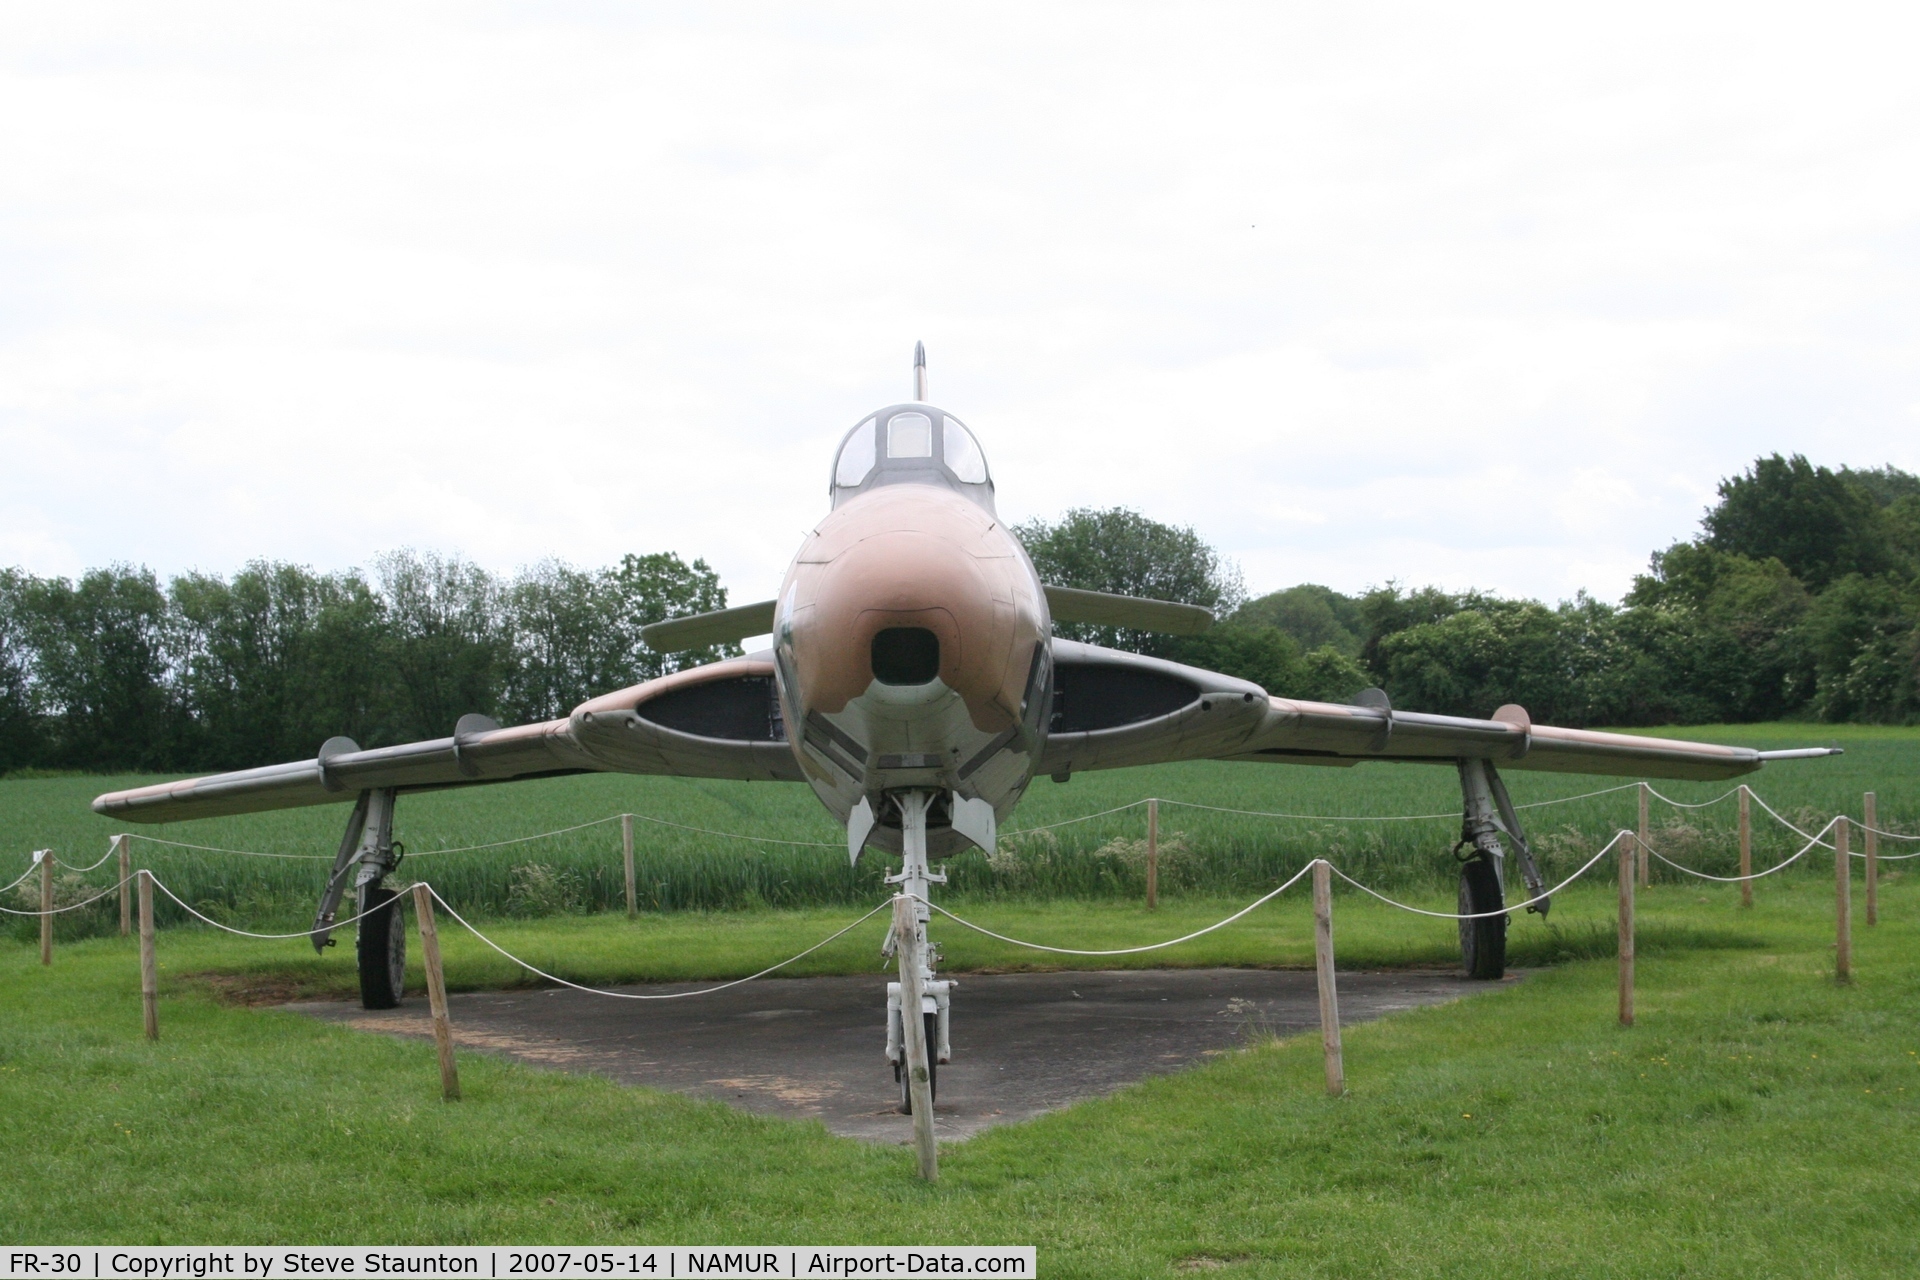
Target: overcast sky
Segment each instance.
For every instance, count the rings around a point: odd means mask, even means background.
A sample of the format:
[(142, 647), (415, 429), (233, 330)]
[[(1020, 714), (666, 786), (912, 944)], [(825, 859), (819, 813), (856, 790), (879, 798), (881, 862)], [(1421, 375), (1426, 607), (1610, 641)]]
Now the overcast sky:
[(0, 58), (0, 563), (67, 576), (112, 561), (227, 572), (256, 557), (345, 569), (397, 546), (461, 553), (502, 571), (552, 555), (586, 566), (666, 548), (709, 559), (739, 602), (770, 596), (802, 533), (821, 516), (833, 444), (869, 408), (907, 398), (913, 341), (927, 342), (933, 398), (982, 438), (1008, 520), (1121, 504), (1194, 528), (1240, 563), (1255, 594), (1308, 580), (1351, 591), (1392, 579), (1546, 597), (1620, 595), (1652, 549), (1692, 533), (1718, 479), (1777, 449), (1833, 464), (1920, 466), (1920, 84), (1910, 6), (1594, 6), (1585, 19), (1548, 5), (637, 6), (539, 5), (44, 5), (9, 9)]

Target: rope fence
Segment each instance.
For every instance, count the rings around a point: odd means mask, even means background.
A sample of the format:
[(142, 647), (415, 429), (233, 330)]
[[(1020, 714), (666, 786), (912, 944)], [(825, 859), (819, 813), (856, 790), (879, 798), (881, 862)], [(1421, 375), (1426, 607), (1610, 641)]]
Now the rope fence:
[(841, 937), (876, 914), (892, 907), (892, 898), (885, 900), (839, 930), (795, 955), (748, 976), (695, 990), (671, 993), (630, 993), (595, 988), (572, 982), (543, 970), (506, 950), (461, 916), (429, 885), (429, 893), (452, 917), (483, 943), (521, 968), (559, 985), (590, 994), (625, 1000), (671, 1000), (711, 994), (763, 978), (800, 960)]
[(115, 892), (130, 881), (130, 876), (106, 888), (100, 893), (81, 902), (33, 911), (17, 910), (0, 906), (0, 913), (24, 917), (43, 917), (57, 915), (79, 909), (97, 902)]
[(1630, 833), (1620, 832), (1585, 864), (1558, 885), (1522, 903), (1503, 906), (1496, 910), (1474, 913), (1458, 913), (1436, 912), (1414, 907), (1394, 900), (1361, 883), (1329, 863), (1331, 871), (1356, 888), (1399, 910), (1428, 917), (1463, 921), (1490, 918), (1529, 908), (1546, 901), (1581, 877), (1619, 844)]
[[(1008, 829), (999, 834), (1008, 838), (1085, 823), (1151, 805), (1281, 821), (1323, 823), (1394, 823), (1458, 819), (1459, 811), (1407, 814), (1310, 814), (1235, 808), (1161, 797), (1150, 797), (1053, 822)], [(484, 851), (542, 841), (617, 822), (641, 822), (701, 835), (755, 844), (803, 848), (842, 849), (845, 842), (790, 839), (729, 831), (637, 813), (617, 813), (556, 829), (472, 845), (408, 851), (409, 859)], [(1643, 787), (1651, 797), (1676, 809), (1697, 810), (1717, 806), (1744, 790), (1774, 821), (1804, 839), (1813, 838), (1749, 788), (1738, 786), (1705, 802), (1685, 802), (1668, 797), (1647, 783), (1632, 782), (1579, 794), (1515, 804), (1514, 810), (1531, 810), (1578, 802)], [(333, 855), (252, 850), (185, 842), (129, 831), (118, 838), (169, 848), (245, 857), (332, 862)], [(1870, 819), (1853, 825), (1880, 838), (1920, 843), (1920, 834), (1898, 832), (1874, 825)], [(111, 847), (106, 855), (86, 866), (67, 866), (67, 871), (93, 871), (115, 855)], [(0, 890), (13, 889), (34, 873), (32, 867)], [(1919, 853), (1886, 857), (1914, 857)]]
[[(1749, 906), (1751, 882), (1785, 870), (1817, 847), (1833, 850), (1836, 875), (1835, 980), (1851, 982), (1851, 826), (1870, 833), (1867, 856), (1868, 924), (1876, 920), (1876, 827), (1838, 815), (1815, 833), (1804, 832), (1761, 802), (1762, 808), (1805, 840), (1795, 853), (1762, 872), (1751, 872), (1743, 855), (1741, 876), (1720, 876), (1690, 868), (1653, 847), (1644, 833), (1647, 790), (1643, 791), (1642, 833), (1622, 829), (1558, 885), (1524, 901), (1473, 912), (1434, 911), (1392, 899), (1321, 857), (1313, 859), (1274, 888), (1211, 925), (1163, 941), (1129, 947), (1097, 949), (1063, 947), (1005, 935), (964, 918), (942, 906), (898, 895), (884, 900), (805, 949), (746, 976), (673, 992), (616, 991), (572, 981), (519, 957), (466, 918), (427, 881), (412, 885), (444, 1100), (461, 1098), (434, 904), (491, 951), (545, 981), (592, 996), (631, 1001), (678, 1000), (716, 994), (771, 976), (830, 945), (883, 911), (894, 910), (890, 936), (914, 919), (913, 906), (925, 906), (963, 928), (1012, 946), (1059, 955), (1100, 958), (1155, 952), (1190, 942), (1236, 923), (1312, 875), (1315, 964), (1327, 1092), (1337, 1097), (1346, 1091), (1333, 949), (1331, 880), (1335, 875), (1360, 892), (1402, 912), (1465, 924), (1535, 907), (1579, 881), (1612, 854), (1618, 856), (1618, 1022), (1630, 1028), (1635, 1022), (1635, 886), (1645, 870), (1636, 871), (1636, 856), (1650, 856), (1684, 874), (1719, 883), (1740, 883)], [(8, 915), (41, 917), (42, 964), (52, 964), (52, 917), (90, 905), (134, 882), (138, 885), (140, 985), (145, 1036), (151, 1041), (160, 1038), (153, 892), (156, 888), (192, 917), (227, 934), (262, 941), (312, 939), (316, 929), (264, 934), (231, 926), (196, 909), (145, 868), (126, 875), (91, 898), (59, 907), (51, 906), (53, 853), (41, 850), (32, 868), (9, 888), (40, 871), (43, 907), (36, 912), (0, 907)], [(399, 892), (347, 919), (328, 922), (327, 930), (355, 924), (376, 913), (403, 909)], [(903, 1064), (925, 1078), (927, 1049), (923, 1038), (910, 1035)], [(935, 1167), (931, 1126), (916, 1126), (922, 1177)], [(1158, 801), (1147, 801), (1151, 831)], [(566, 829), (578, 830), (612, 820), (604, 819)], [(117, 839), (112, 852), (125, 853), (125, 844)], [(1747, 797), (1742, 793), (1743, 842)]]
[(1183, 936), (1158, 943), (1128, 948), (1100, 950), (1087, 950), (1057, 947), (1008, 937), (961, 918), (938, 904), (928, 903), (931, 909), (976, 932), (1016, 946), (1052, 953), (1094, 957), (1136, 954), (1163, 949), (1206, 935), (1236, 921), (1283, 893), (1312, 869), (1315, 863), (1310, 863), (1278, 887), (1222, 920)]
[[(1649, 867), (1656, 862), (1676, 874), (1713, 882), (1740, 885), (1744, 905), (1752, 905), (1752, 884), (1801, 860), (1814, 847), (1831, 850), (1834, 819), (1816, 831), (1810, 831), (1743, 784), (1696, 803), (1678, 800), (1643, 782), (1630, 782), (1586, 792), (1514, 805), (1514, 809), (1532, 811), (1638, 790), (1640, 794), (1639, 827), (1633, 842), (1642, 887), (1649, 884)], [(1113, 817), (1142, 807), (1146, 808), (1146, 847), (1123, 853), (1123, 858), (1139, 859), (1144, 851), (1144, 865), (1129, 862), (1117, 872), (1109, 871), (1096, 874), (1144, 874), (1147, 907), (1157, 909), (1161, 850), (1159, 811), (1161, 805), (1242, 818), (1305, 824), (1393, 824), (1454, 819), (1456, 813), (1344, 814), (1315, 814), (1240, 808), (1159, 797), (1150, 797), (1051, 822), (1003, 831), (1007, 839)], [(626, 907), (630, 919), (638, 916), (641, 875), (635, 857), (634, 824), (643, 823), (690, 833), (763, 846), (782, 846), (798, 849), (842, 849), (843, 843), (776, 837), (721, 829), (644, 814), (618, 813), (537, 833), (466, 845), (408, 851), (407, 858), (452, 856), (527, 845), (620, 823)], [(1692, 867), (1657, 847), (1656, 833), (1649, 826), (1649, 803), (1656, 801), (1682, 811), (1705, 810), (1737, 797), (1740, 801), (1739, 874), (1726, 875)], [(80, 890), (73, 877), (93, 871), (120, 854), (119, 879), (80, 901), (67, 902), (54, 909), (54, 913), (71, 916), (118, 892), (120, 896), (120, 931), (123, 936), (131, 932), (131, 843), (139, 840), (156, 849), (242, 857), (313, 862), (332, 862), (327, 855), (235, 848), (187, 842), (135, 832), (116, 834), (106, 854), (88, 864), (63, 864), (56, 897), (61, 898)], [(1920, 842), (1920, 836), (1890, 829), (1875, 822), (1875, 795), (1867, 792), (1865, 820), (1851, 822), (1865, 837), (1865, 848), (1849, 848), (1848, 858), (1862, 860), (1868, 867), (1867, 922), (1877, 922), (1879, 864), (1920, 858), (1920, 850), (1879, 853), (1879, 841)], [(1770, 868), (1756, 872), (1751, 867), (1752, 840), (1748, 820), (1748, 802), (1756, 803), (1764, 816), (1806, 844)], [(189, 873), (195, 907), (169, 888), (164, 892), (192, 917), (212, 922), (211, 912), (235, 892), (213, 872), (197, 868)], [(1244, 883), (1249, 878), (1271, 883), (1286, 872), (1285, 863), (1275, 868), (1262, 854), (1257, 863), (1238, 871), (1214, 866), (1214, 871)], [(1354, 875), (1375, 879), (1359, 866), (1349, 870), (1330, 865), (1331, 873), (1360, 890), (1396, 906), (1404, 905)], [(39, 853), (24, 871), (0, 888), (0, 897), (30, 897), (32, 890), (23, 887), (42, 866)], [(511, 895), (523, 891), (510, 885), (505, 905), (496, 900), (499, 890), (483, 879), (478, 896), (487, 903), (483, 910), (519, 912)], [(1611, 841), (1589, 856), (1578, 843), (1559, 851), (1585, 859), (1567, 883), (1583, 874), (1617, 846)], [(42, 913), (0, 904), (0, 913), (10, 917), (32, 917)], [(1683, 827), (1678, 829), (1688, 849), (1698, 848), (1696, 831)], [(234, 911), (248, 908), (237, 898), (218, 914), (232, 919)], [(1155, 950), (1173, 943), (1159, 943), (1148, 947), (1121, 949), (1110, 954), (1130, 954), (1137, 950)], [(1378, 850), (1360, 855), (1377, 873)], [(600, 873), (588, 869), (591, 879), (573, 884), (601, 884)], [(535, 881), (532, 901), (539, 905), (542, 883)], [(1197, 873), (1187, 862), (1178, 874), (1190, 878)], [(1072, 879), (1052, 888), (1061, 892), (1072, 892)], [(477, 886), (467, 882), (459, 895), (464, 900)], [(1004, 873), (990, 863), (993, 883)], [(594, 892), (619, 891), (617, 882)], [(1409, 908), (1440, 919), (1446, 914)], [(648, 893), (666, 894), (664, 883)], [(201, 884), (210, 873), (217, 878), (209, 884)], [(1192, 857), (1180, 845), (1178, 857)], [(1026, 874), (1021, 864), (1010, 875)], [(537, 905), (533, 913), (554, 909)], [(1073, 949), (1063, 949), (1061, 954), (1081, 954)], [(1077, 870), (1066, 873), (1071, 877), (1083, 874)], [(580, 854), (569, 854), (575, 865)], [(284, 886), (277, 891), (284, 900)], [(562, 891), (577, 894), (577, 888)], [(1549, 842), (1549, 853), (1557, 849)]]

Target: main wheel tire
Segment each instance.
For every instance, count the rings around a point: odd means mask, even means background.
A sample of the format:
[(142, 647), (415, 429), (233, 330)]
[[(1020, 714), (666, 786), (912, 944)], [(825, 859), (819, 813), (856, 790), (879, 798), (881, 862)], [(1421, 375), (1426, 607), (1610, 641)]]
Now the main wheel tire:
[(363, 915), (359, 921), (356, 947), (362, 1004), (368, 1010), (395, 1008), (400, 1004), (404, 988), (406, 939), (404, 910), (397, 894), (378, 885), (369, 885), (363, 891), (361, 901)]
[[(938, 1013), (928, 1013), (923, 1015), (925, 1043), (928, 1057), (929, 1091), (931, 1097), (937, 1099), (937, 1039)], [(910, 1076), (906, 1060), (907, 1056), (903, 1035), (901, 1052), (903, 1060), (895, 1065), (896, 1080), (900, 1090), (900, 1113), (912, 1115)]]
[[(1498, 980), (1504, 976), (1508, 916), (1503, 913), (1458, 921), (1464, 968), (1469, 979)], [(1491, 863), (1483, 856), (1477, 856), (1461, 865), (1458, 901), (1460, 914), (1467, 915), (1500, 911), (1504, 904), (1498, 877)]]

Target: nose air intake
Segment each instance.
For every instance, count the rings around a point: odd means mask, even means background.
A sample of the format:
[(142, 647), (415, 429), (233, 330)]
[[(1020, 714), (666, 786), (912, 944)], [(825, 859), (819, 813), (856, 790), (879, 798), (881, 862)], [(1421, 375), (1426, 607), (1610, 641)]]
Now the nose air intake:
[(923, 685), (935, 679), (940, 669), (940, 646), (938, 637), (929, 629), (918, 627), (892, 627), (876, 632), (871, 645), (871, 661), (875, 678), (884, 684), (899, 686)]

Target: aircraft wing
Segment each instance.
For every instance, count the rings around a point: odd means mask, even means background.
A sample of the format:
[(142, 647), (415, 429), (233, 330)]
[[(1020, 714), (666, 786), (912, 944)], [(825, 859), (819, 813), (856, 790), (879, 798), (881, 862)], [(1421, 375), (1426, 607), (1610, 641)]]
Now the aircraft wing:
[(1700, 780), (1730, 779), (1759, 769), (1768, 758), (1839, 753), (1834, 749), (1782, 752), (1536, 725), (1520, 706), (1502, 707), (1486, 720), (1393, 710), (1381, 696), (1374, 705), (1343, 705), (1273, 697), (1249, 682), (1180, 664), (1062, 640), (1053, 641), (1056, 693), (1051, 731), (1038, 771), (1059, 776), (1082, 770), (1204, 758), (1346, 767), (1371, 759), (1444, 763), (1463, 757), (1488, 758), (1504, 770), (1532, 770)]
[(92, 804), (95, 812), (136, 822), (156, 823), (354, 801), (361, 790), (384, 787), (413, 792), (586, 772), (616, 772), (738, 779), (803, 780), (786, 742), (768, 655), (751, 655), (682, 671), (586, 702), (564, 719), (504, 728), (482, 715), (463, 716), (450, 737), (364, 750), (345, 737), (328, 740), (314, 758), (100, 795)]

